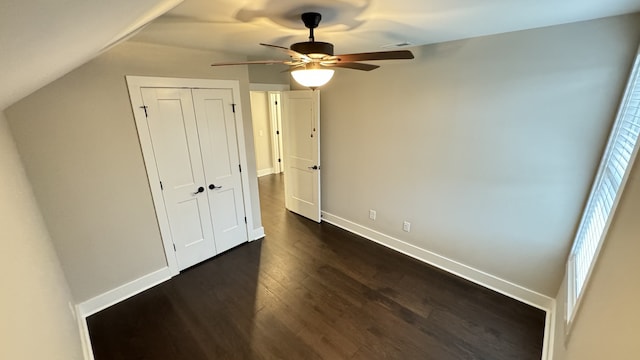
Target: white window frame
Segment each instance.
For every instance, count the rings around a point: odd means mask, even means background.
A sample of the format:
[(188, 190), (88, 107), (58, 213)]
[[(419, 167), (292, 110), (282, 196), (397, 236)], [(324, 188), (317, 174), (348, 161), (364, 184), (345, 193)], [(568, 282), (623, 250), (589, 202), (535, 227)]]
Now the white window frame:
[(602, 232), (599, 237), (595, 252), (591, 259), (588, 271), (578, 295), (577, 284), (575, 255), (581, 243), (579, 238), (589, 218), (595, 196), (598, 192), (604, 173), (609, 165), (610, 156), (615, 147), (624, 117), (627, 113), (634, 92), (640, 92), (640, 48), (636, 55), (629, 79), (621, 102), (596, 176), (593, 183), (588, 200), (582, 214), (580, 225), (577, 230), (567, 263), (567, 283), (566, 332), (569, 332), (589, 284), (591, 276), (614, 215), (623, 192), (640, 146), (640, 142), (637, 138), (627, 166), (613, 201)]

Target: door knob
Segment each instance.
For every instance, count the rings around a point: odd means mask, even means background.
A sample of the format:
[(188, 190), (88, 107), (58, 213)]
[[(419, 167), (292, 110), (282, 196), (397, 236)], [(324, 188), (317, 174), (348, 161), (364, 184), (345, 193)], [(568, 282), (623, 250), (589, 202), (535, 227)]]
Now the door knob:
[(205, 188), (201, 186), (201, 187), (198, 188), (196, 192), (193, 193), (193, 195), (196, 195), (200, 193), (204, 192)]
[(313, 170), (318, 170), (319, 168), (319, 166), (315, 165), (313, 166), (308, 167), (308, 169)]
[(211, 184), (208, 186), (210, 190), (219, 189), (223, 187), (221, 186), (216, 186), (213, 184)]

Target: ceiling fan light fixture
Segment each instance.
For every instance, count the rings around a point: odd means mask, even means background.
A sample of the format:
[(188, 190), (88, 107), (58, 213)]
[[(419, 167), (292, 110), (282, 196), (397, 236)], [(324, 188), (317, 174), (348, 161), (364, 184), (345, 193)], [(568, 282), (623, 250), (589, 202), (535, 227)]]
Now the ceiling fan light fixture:
[(313, 89), (324, 85), (330, 81), (334, 74), (334, 69), (313, 68), (305, 69), (295, 70), (290, 73), (296, 82), (303, 86)]
[[(291, 57), (287, 60), (267, 60), (215, 63), (211, 66), (236, 65), (267, 64), (281, 63), (290, 66), (289, 70), (296, 82), (303, 86), (314, 89), (324, 85), (330, 81), (333, 76), (335, 67), (363, 71), (372, 71), (380, 66), (360, 62), (367, 61), (413, 59), (413, 54), (408, 50), (380, 51), (334, 55), (334, 47), (331, 43), (315, 41), (314, 30), (319, 24), (322, 17), (320, 13), (312, 12), (306, 12), (301, 15), (302, 21), (309, 30), (309, 41), (294, 43), (288, 48), (283, 46), (261, 43), (259, 45), (277, 49)], [(410, 45), (409, 41), (391, 45), (399, 47)]]

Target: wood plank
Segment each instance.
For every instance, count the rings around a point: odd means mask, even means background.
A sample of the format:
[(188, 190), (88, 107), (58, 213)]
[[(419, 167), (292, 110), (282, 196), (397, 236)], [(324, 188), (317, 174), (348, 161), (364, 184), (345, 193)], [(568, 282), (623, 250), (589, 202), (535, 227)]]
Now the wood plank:
[(452, 359), (541, 359), (545, 315), (544, 312), (430, 266), (325, 223), (318, 224), (284, 210), (282, 175), (270, 175), (259, 178), (263, 223), (267, 237), (241, 246), (185, 271), (168, 281), (89, 317), (88, 323), (96, 360), (133, 359), (413, 359), (447, 360)]

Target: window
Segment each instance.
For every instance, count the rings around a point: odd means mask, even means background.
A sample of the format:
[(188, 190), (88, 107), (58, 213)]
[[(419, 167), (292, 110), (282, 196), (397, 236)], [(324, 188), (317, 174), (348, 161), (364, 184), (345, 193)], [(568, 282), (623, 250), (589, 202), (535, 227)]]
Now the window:
[(640, 131), (640, 53), (636, 58), (632, 72), (615, 122), (588, 200), (583, 213), (570, 254), (568, 264), (568, 291), (567, 322), (572, 321), (593, 267), (612, 218), (637, 151), (637, 142)]

